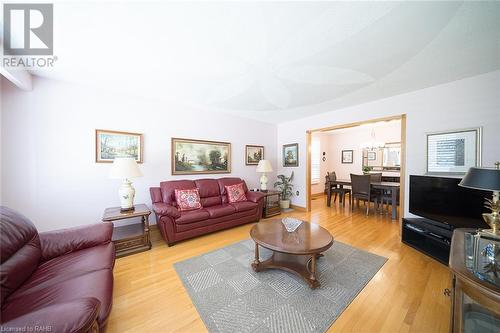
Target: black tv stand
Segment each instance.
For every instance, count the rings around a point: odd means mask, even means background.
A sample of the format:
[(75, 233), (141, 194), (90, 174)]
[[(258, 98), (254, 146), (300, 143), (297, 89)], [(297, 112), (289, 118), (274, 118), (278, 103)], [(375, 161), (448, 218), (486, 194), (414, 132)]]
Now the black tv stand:
[(449, 225), (439, 222), (423, 218), (402, 218), (402, 242), (422, 252), (444, 264), (448, 265), (450, 250), (451, 240), (453, 232), (453, 227)]

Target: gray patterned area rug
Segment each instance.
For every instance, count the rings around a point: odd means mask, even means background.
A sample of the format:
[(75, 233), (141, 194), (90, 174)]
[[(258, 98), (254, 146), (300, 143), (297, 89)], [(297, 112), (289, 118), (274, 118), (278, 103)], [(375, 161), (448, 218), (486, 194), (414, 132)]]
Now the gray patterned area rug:
[[(254, 242), (250, 239), (174, 264), (175, 268), (207, 328), (211, 332), (231, 333), (236, 332), (325, 332), (383, 265), (388, 259), (335, 241), (333, 245), (317, 263), (317, 276), (322, 286), (312, 291), (305, 281), (293, 274), (278, 270), (267, 270), (255, 273), (250, 266), (254, 256)], [(271, 252), (260, 247), (260, 256), (263, 261), (271, 256)]]

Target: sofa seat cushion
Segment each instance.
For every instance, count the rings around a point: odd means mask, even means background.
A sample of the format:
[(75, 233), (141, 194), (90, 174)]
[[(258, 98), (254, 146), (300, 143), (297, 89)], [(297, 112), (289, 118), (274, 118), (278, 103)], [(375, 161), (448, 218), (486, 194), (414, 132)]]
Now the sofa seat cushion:
[(84, 298), (76, 300), (55, 304), (15, 318), (7, 322), (2, 322), (1, 331), (4, 332), (93, 332), (92, 327), (99, 314), (100, 302), (94, 298)]
[(115, 255), (114, 245), (110, 242), (102, 245), (73, 252), (47, 261), (40, 264), (32, 275), (12, 297), (21, 297), (43, 288), (46, 288), (87, 273), (104, 269), (108, 269), (112, 270), (114, 265)]
[[(25, 314), (42, 309), (45, 307), (65, 302), (92, 297), (96, 298), (100, 303), (100, 307), (98, 321), (100, 326), (103, 325), (111, 310), (113, 283), (113, 273), (111, 269), (102, 269), (81, 275), (65, 281), (45, 287), (35, 288), (28, 290), (24, 290), (24, 286), (22, 286), (8, 298), (2, 308), (2, 321), (8, 321)], [(22, 293), (22, 297), (17, 295)]]
[(216, 218), (225, 216), (233, 214), (236, 212), (236, 208), (234, 206), (227, 204), (223, 205), (213, 206), (205, 208), (205, 209), (209, 214), (211, 219), (212, 218)]
[(235, 207), (235, 208), (237, 212), (241, 212), (250, 210), (258, 208), (258, 203), (256, 203), (248, 201), (243, 201), (245, 202), (238, 202), (229, 204)]
[(198, 209), (200, 210), (186, 211), (181, 212), (180, 217), (175, 220), (176, 223), (181, 224), (187, 224), (207, 219), (211, 218), (207, 210), (205, 209)]

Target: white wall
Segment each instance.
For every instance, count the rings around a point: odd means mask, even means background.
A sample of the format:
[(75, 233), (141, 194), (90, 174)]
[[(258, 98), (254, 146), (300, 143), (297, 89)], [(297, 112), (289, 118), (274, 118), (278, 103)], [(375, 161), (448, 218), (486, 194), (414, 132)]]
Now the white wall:
[[(383, 117), (403, 114), (407, 114), (406, 150), (406, 184), (408, 184), (408, 174), (424, 174), (426, 169), (426, 133), (436, 131), (459, 129), (482, 126), (483, 132), (482, 160), (484, 166), (493, 166), (494, 162), (500, 160), (500, 150), (499, 146), (500, 132), (500, 70), (486, 74), (380, 100), (322, 114), (284, 123), (278, 124), (278, 145), (277, 150), (280, 161), (282, 145), (292, 142), (299, 142), (299, 167), (295, 168), (295, 190), (299, 191), (301, 195), (292, 197), (293, 204), (305, 207), (306, 203), (306, 130), (349, 123)], [(280, 164), (278, 172), (287, 172), (285, 168)], [(406, 216), (408, 207), (406, 194)]]
[[(41, 231), (99, 222), (104, 208), (119, 205), (117, 190), (120, 184), (119, 180), (107, 179), (111, 164), (95, 163), (95, 128), (144, 133), (144, 163), (139, 165), (145, 177), (135, 179), (136, 203), (150, 204), (149, 187), (159, 185), (160, 181), (173, 179), (234, 176), (244, 178), (250, 187), (258, 187), (259, 174), (255, 172), (255, 166), (245, 166), (244, 151), (246, 144), (265, 145), (265, 159), (270, 159), (276, 171), (276, 126), (242, 118), (193, 110), (171, 104), (99, 91), (84, 86), (44, 79), (35, 78), (33, 91), (27, 92), (15, 88), (8, 82), (4, 82), (1, 98), (2, 171), (1, 180), (2, 204), (18, 210), (33, 220)], [(203, 139), (232, 142), (232, 174), (191, 176), (172, 176), (170, 168), (171, 137)], [(275, 173), (269, 176), (271, 183), (275, 177)]]

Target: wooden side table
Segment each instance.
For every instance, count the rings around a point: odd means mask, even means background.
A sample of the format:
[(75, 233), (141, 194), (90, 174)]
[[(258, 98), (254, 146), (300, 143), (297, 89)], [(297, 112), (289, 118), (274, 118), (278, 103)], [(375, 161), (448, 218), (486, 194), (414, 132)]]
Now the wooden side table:
[(281, 214), (281, 209), (279, 204), (281, 192), (279, 191), (272, 190), (268, 190), (267, 192), (262, 191), (261, 193), (265, 194), (264, 200), (263, 217), (265, 218), (269, 218), (269, 217)]
[(115, 245), (117, 258), (151, 249), (152, 245), (151, 244), (149, 228), (149, 216), (151, 212), (145, 204), (139, 204), (134, 206), (136, 210), (122, 213), (119, 207), (106, 208), (103, 215), (102, 222), (111, 222), (133, 218), (140, 217), (142, 221), (135, 222), (132, 224), (121, 226), (114, 225), (112, 239)]

